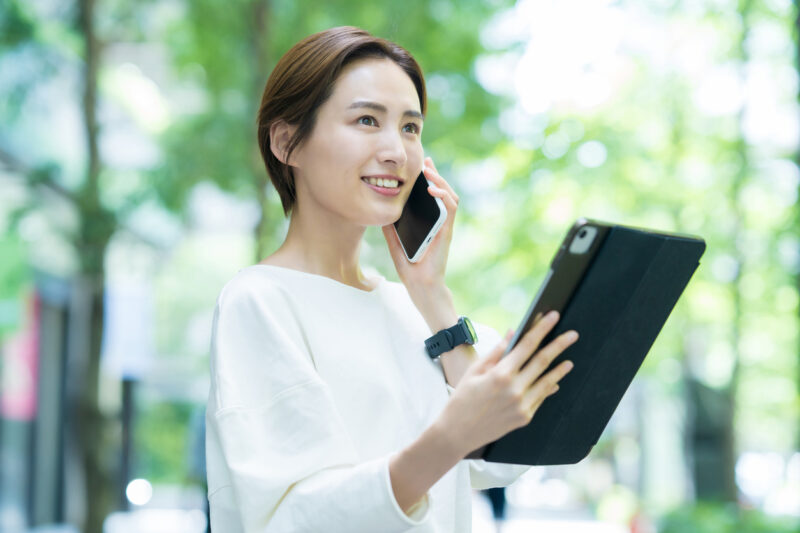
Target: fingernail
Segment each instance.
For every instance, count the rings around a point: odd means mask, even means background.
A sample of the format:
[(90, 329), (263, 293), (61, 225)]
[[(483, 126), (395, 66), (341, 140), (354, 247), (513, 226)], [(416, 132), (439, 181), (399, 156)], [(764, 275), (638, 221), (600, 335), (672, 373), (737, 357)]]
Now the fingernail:
[(579, 336), (577, 332), (573, 330), (570, 331), (566, 333), (566, 340), (569, 342), (574, 342), (578, 339), (578, 335)]
[(574, 363), (573, 363), (570, 361), (566, 361), (565, 366), (568, 371), (572, 369), (574, 367)]
[(547, 315), (547, 319), (553, 321), (557, 320), (559, 316), (559, 315), (558, 311), (552, 310)]

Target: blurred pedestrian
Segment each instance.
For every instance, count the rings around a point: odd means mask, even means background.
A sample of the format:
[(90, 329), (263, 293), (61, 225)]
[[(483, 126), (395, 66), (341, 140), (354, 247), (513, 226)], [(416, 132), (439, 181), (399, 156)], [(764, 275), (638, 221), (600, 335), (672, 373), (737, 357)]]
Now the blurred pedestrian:
[[(206, 495), (208, 491), (206, 466), (205, 459), (206, 451), (205, 442), (206, 437), (205, 424), (205, 409), (197, 407), (192, 412), (189, 425), (189, 436), (187, 450), (187, 465), (189, 480), (203, 488), (203, 491)], [(210, 533), (209, 507), (207, 497), (204, 497), (203, 505), (203, 509), (206, 519), (206, 526), (205, 533)]]
[(497, 533), (500, 533), (506, 518), (506, 506), (505, 487), (493, 487), (483, 491), (491, 505), (492, 513)]

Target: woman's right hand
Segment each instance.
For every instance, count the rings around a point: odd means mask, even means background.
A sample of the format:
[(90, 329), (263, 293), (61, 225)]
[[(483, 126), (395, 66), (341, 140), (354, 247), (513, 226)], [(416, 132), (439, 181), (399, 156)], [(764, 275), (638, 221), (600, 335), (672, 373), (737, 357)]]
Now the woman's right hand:
[[(513, 430), (528, 424), (543, 401), (558, 390), (558, 383), (572, 368), (572, 361), (564, 361), (543, 375), (554, 359), (578, 339), (578, 334), (573, 330), (565, 332), (540, 350), (539, 344), (559, 320), (558, 312), (552, 311), (539, 320), (520, 340), (512, 351), (503, 357), (511, 338), (512, 331), (485, 357), (474, 362), (462, 377), (454, 391), (440, 418), (449, 439), (466, 454), (497, 439)], [(525, 364), (534, 351), (534, 356)]]

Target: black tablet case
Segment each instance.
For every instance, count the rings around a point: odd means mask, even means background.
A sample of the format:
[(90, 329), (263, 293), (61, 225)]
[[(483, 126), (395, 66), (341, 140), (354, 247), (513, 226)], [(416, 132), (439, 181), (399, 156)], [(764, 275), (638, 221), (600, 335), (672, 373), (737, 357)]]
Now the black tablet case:
[[(585, 275), (561, 309), (561, 319), (541, 345), (569, 329), (576, 329), (580, 335), (579, 341), (564, 352), (551, 364), (551, 369), (565, 359), (573, 360), (575, 367), (560, 381), (560, 390), (542, 403), (529, 424), (472, 453), (468, 457), (503, 463), (538, 465), (574, 464), (586, 457), (599, 438), (682, 292), (698, 266), (705, 247), (704, 240), (692, 237), (659, 233), (583, 220), (599, 226), (598, 240), (592, 246), (591, 263), (567, 270), (566, 276)], [(558, 275), (557, 261), (565, 253), (563, 245), (553, 262), (553, 272)], [(545, 288), (539, 299), (547, 296)], [(577, 222), (571, 233), (579, 228)]]

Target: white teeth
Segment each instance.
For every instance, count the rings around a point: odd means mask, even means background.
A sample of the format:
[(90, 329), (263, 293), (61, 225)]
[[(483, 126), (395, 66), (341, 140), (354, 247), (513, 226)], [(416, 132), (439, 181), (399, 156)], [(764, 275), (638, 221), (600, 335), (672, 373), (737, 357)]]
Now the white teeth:
[(380, 187), (389, 188), (396, 188), (400, 185), (398, 180), (389, 179), (375, 178), (370, 177), (364, 179), (369, 183)]

